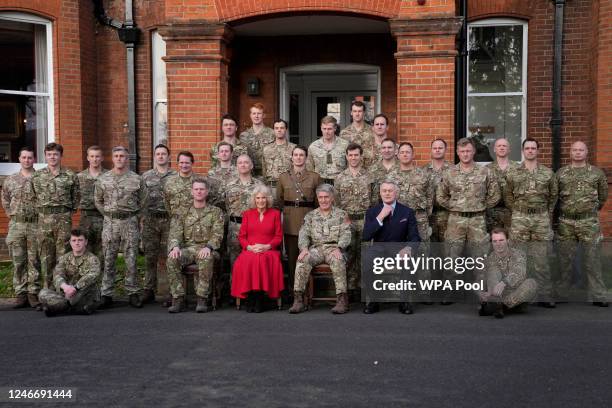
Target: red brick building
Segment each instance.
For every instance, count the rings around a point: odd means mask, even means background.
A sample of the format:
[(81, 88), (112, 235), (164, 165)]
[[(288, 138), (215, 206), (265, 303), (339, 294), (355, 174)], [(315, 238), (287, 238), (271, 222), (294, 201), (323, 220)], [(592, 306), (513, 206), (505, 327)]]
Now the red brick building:
[[(382, 111), (389, 116), (392, 136), (415, 144), (417, 161), (426, 163), (431, 139), (442, 136), (453, 147), (457, 136), (476, 135), (488, 143), (504, 134), (513, 142), (515, 159), (520, 159), (519, 142), (529, 135), (541, 141), (544, 163), (553, 166), (558, 151), (561, 165), (567, 163), (569, 144), (578, 138), (587, 142), (592, 162), (604, 169), (612, 181), (612, 0), (379, 0), (300, 0), (251, 2), (235, 0), (44, 0), (0, 0), (0, 175), (15, 172), (17, 149), (26, 143), (35, 145), (40, 158), (45, 142), (56, 140), (65, 146), (65, 163), (74, 170), (84, 168), (86, 146), (99, 143), (108, 153), (114, 144), (135, 146), (134, 160), (140, 172), (150, 168), (152, 145), (166, 138), (172, 150), (189, 149), (195, 153), (198, 172), (209, 167), (208, 151), (220, 135), (220, 116), (228, 111), (238, 116), (241, 129), (248, 126), (248, 107), (258, 101), (267, 106), (267, 123), (277, 116), (289, 120), (292, 140), (305, 144), (317, 137), (317, 121), (323, 114), (332, 113), (346, 126), (350, 101), (357, 98), (368, 102), (370, 116)], [(555, 88), (555, 24), (562, 14), (562, 56), (559, 87)], [(611, 200), (602, 213), (606, 236), (612, 235)], [(553, 115), (555, 89), (559, 89), (560, 117)], [(553, 139), (551, 120), (560, 125), (559, 139)], [(0, 236), (6, 233), (6, 218), (0, 218)]]

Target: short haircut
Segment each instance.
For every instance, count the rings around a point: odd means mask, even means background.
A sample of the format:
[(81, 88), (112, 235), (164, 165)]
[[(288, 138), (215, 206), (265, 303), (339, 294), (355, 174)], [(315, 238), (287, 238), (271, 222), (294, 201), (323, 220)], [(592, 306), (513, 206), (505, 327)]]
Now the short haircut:
[(154, 147), (153, 152), (154, 152), (159, 148), (161, 148), (166, 149), (166, 150), (169, 156), (170, 154), (170, 150), (168, 146), (162, 143), (158, 144)]
[(229, 120), (233, 121), (236, 126), (238, 123), (237, 119), (232, 115), (228, 113), (226, 114), (224, 114), (221, 119), (222, 123), (225, 120)]
[(366, 106), (364, 102), (359, 100), (355, 100), (351, 102), (351, 110), (354, 106), (362, 108), (365, 112), (366, 108)]
[(438, 141), (442, 142), (446, 150), (447, 146), (448, 147), (447, 143), (444, 139), (440, 138), (435, 138), (437, 139), (432, 140), (431, 145), (432, 147), (434, 143)]
[(122, 151), (126, 153), (127, 154), (129, 154), (129, 150), (126, 147), (119, 145), (112, 148), (112, 153), (119, 152), (117, 151)]
[(20, 156), (23, 151), (30, 152), (34, 154), (35, 156), (35, 152), (34, 150), (31, 146), (27, 145), (26, 146), (22, 146), (19, 150), (18, 155)]
[(297, 145), (293, 148), (292, 153), (297, 149), (302, 150), (305, 154), (306, 157), (308, 157), (308, 150), (305, 146), (301, 145)]
[(231, 143), (224, 141), (220, 141), (217, 146), (217, 150), (221, 150), (219, 149), (223, 146), (229, 146), (230, 150), (230, 152), (233, 152), (234, 148), (234, 147)]
[(258, 194), (263, 193), (266, 198), (266, 208), (273, 208), (273, 199), (271, 189), (266, 185), (260, 184), (254, 188), (249, 200), (249, 204), (250, 208), (256, 208), (255, 198)]
[(260, 102), (255, 102), (257, 103), (253, 103), (250, 107), (250, 109), (253, 108), (255, 108), (259, 110), (265, 111), (265, 106)]
[(92, 145), (88, 147), (86, 152), (89, 153), (91, 151), (98, 151), (102, 152), (102, 148), (98, 145)]
[(391, 142), (393, 144), (394, 148), (396, 144), (394, 140), (390, 138), (385, 138), (381, 141), (381, 145), (387, 142)]
[(389, 123), (388, 117), (384, 114), (380, 113), (380, 114), (375, 115), (373, 119), (372, 124), (378, 118), (383, 118), (385, 120), (385, 124), (388, 125)]
[(414, 153), (414, 148), (412, 144), (409, 142), (402, 142), (398, 147), (398, 151), (404, 146), (409, 146)]
[(190, 151), (180, 151), (177, 155), (177, 162), (179, 161), (181, 156), (185, 156), (190, 158), (192, 165), (195, 161), (194, 156)]
[(206, 178), (202, 177), (195, 177), (192, 181), (193, 182), (191, 184), (193, 188), (193, 185), (197, 183), (203, 184), (205, 185), (207, 190), (210, 190), (210, 184), (208, 180)]
[(326, 116), (324, 116), (320, 121), (320, 123), (321, 125), (326, 124), (332, 124), (335, 126), (337, 126), (337, 121), (335, 117), (328, 115)]
[(504, 234), (504, 235), (507, 240), (508, 236), (508, 233), (505, 228), (499, 227), (494, 227), (491, 231), (491, 236), (494, 234)]
[(273, 123), (273, 126), (277, 124), (278, 123), (283, 123), (286, 129), (288, 129), (288, 122), (284, 120), (279, 118), (280, 119), (276, 119)]
[(52, 142), (46, 145), (44, 149), (44, 152), (52, 151), (56, 151), (60, 153), (60, 155), (63, 155), (63, 150), (64, 150), (62, 145), (58, 143)]
[(349, 151), (358, 150), (359, 150), (360, 155), (363, 155), (363, 150), (362, 146), (356, 143), (350, 142), (345, 151), (347, 155)]
[(330, 194), (333, 198), (334, 196), (335, 198), (336, 192), (334, 188), (331, 184), (324, 183), (319, 185), (316, 189), (316, 195), (317, 195), (322, 192)]
[(71, 230), (70, 235), (76, 237), (78, 237), (83, 236), (87, 241), (87, 235), (84, 229), (79, 228), (75, 228)]
[(537, 148), (539, 149), (539, 142), (535, 139), (531, 137), (527, 137), (522, 143), (522, 148), (524, 148), (525, 144), (528, 142), (533, 142), (535, 143)]
[(472, 146), (475, 150), (476, 148), (476, 146), (474, 142), (471, 138), (462, 138), (457, 141), (457, 148), (467, 146), (468, 144)]
[(379, 189), (381, 188), (383, 184), (393, 185), (395, 188), (396, 192), (399, 192), (400, 190), (399, 186), (394, 180), (390, 179), (384, 179), (380, 184)]
[(237, 164), (238, 160), (244, 157), (248, 158), (249, 162), (250, 161), (252, 167), (254, 165), (253, 160), (248, 154), (241, 154), (236, 158), (236, 162)]

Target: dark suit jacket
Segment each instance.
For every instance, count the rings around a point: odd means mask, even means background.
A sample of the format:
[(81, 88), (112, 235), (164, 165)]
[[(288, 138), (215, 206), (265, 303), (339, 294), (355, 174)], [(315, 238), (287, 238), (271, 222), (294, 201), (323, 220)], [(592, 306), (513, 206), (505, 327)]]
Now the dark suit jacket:
[(362, 238), (362, 241), (387, 242), (409, 242), (416, 243), (421, 241), (417, 227), (417, 223), (414, 211), (410, 208), (396, 202), (396, 206), (393, 214), (386, 217), (381, 227), (376, 217), (384, 207), (382, 203), (375, 206), (367, 210), (365, 220)]

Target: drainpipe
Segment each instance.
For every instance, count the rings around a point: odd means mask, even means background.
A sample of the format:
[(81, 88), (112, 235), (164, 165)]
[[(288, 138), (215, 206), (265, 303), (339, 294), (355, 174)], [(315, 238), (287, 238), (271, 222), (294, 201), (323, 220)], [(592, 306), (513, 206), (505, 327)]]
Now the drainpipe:
[(455, 86), (455, 141), (460, 139), (466, 137), (466, 96), (467, 54), (467, 0), (461, 0), (459, 4), (459, 15), (462, 19), (463, 23), (457, 39), (457, 43), (458, 53), (456, 57)]
[(132, 0), (125, 0), (125, 22), (118, 21), (106, 15), (102, 0), (93, 0), (94, 4), (94, 14), (99, 23), (109, 26), (118, 31), (119, 38), (126, 46), (127, 60), (126, 69), (127, 73), (128, 119), (128, 143), (130, 166), (131, 170), (136, 171), (138, 157), (137, 153), (136, 132), (135, 80), (135, 66), (134, 62), (135, 58), (134, 51), (140, 35), (140, 29), (135, 26), (133, 19), (133, 4)]
[(554, 37), (554, 52), (553, 75), (552, 113), (550, 123), (552, 131), (552, 147), (553, 159), (552, 164), (553, 170), (556, 171), (560, 168), (561, 154), (561, 134), (562, 118), (561, 105), (562, 83), (562, 70), (563, 30), (564, 10), (565, 0), (553, 0), (555, 6)]

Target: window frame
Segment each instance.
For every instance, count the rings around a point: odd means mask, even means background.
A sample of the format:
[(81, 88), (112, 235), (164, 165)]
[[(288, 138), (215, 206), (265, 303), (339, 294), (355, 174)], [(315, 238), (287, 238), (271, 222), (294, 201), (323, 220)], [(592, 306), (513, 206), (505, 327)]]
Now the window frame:
[[(162, 139), (158, 133), (158, 127), (156, 111), (157, 104), (166, 104), (166, 113), (168, 108), (167, 89), (167, 76), (165, 66), (165, 62), (162, 57), (166, 56), (166, 42), (156, 29), (151, 31), (151, 91), (151, 112), (152, 138), (153, 146), (159, 144)], [(156, 81), (158, 70), (162, 63), (164, 67), (166, 94), (166, 98), (160, 98), (158, 94)], [(168, 134), (166, 131), (166, 143), (169, 143), (168, 138)], [(158, 44), (163, 46), (163, 52), (161, 47), (158, 48)]]

